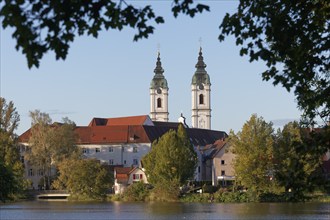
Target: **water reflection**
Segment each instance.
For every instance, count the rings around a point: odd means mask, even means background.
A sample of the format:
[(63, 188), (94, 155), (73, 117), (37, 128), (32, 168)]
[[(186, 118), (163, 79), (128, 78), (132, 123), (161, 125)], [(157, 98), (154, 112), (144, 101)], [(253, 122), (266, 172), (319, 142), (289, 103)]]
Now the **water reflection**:
[(159, 220), (164, 219), (266, 219), (270, 220), (277, 219), (330, 219), (330, 204), (324, 203), (259, 203), (237, 204), (213, 204), (191, 203), (125, 203), (117, 202), (111, 203), (69, 202), (44, 202), (36, 201), (32, 202), (25, 202), (10, 204), (0, 204), (0, 220), (19, 219), (23, 220), (32, 219), (45, 219), (49, 220), (62, 219), (79, 219), (83, 220), (90, 219), (94, 220), (99, 219), (155, 219)]

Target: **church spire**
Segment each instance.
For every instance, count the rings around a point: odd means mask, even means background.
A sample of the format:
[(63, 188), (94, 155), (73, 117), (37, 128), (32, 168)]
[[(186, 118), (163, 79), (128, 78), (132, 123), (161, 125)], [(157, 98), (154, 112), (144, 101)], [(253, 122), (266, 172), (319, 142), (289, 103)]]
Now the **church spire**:
[(157, 61), (156, 62), (156, 66), (154, 70), (155, 75), (154, 76), (151, 82), (150, 87), (151, 88), (164, 88), (168, 89), (167, 81), (164, 76), (163, 73), (164, 73), (164, 69), (162, 67), (160, 56), (160, 52), (158, 51)]
[(192, 100), (192, 127), (196, 128), (211, 129), (211, 98), (210, 100), (211, 92), (211, 88), (210, 77), (205, 69), (206, 65), (204, 62), (202, 51), (202, 47), (200, 47), (198, 59), (196, 66), (196, 70), (192, 78), (191, 86)]
[(202, 52), (202, 47), (200, 47), (198, 59), (196, 66), (195, 64), (196, 70), (193, 76), (192, 80), (192, 84), (209, 84), (210, 86), (210, 78), (205, 69), (207, 65), (204, 62), (204, 60)]
[(154, 70), (155, 75), (153, 77), (150, 84), (150, 99), (151, 103), (150, 108), (151, 106), (150, 113), (150, 118), (154, 121), (163, 121), (167, 122), (169, 113), (168, 112), (168, 90), (169, 90), (168, 86), (167, 81), (164, 75), (163, 76), (164, 70), (161, 65), (160, 54), (158, 50), (158, 53), (156, 65), (156, 66)]
[(206, 73), (205, 69), (206, 65), (204, 62), (204, 60), (202, 54), (202, 47), (200, 47), (199, 55), (197, 64), (195, 66), (197, 70), (196, 69), (196, 73), (204, 73), (204, 72)]
[(162, 75), (164, 71), (161, 65), (160, 53), (158, 50), (158, 55), (156, 65), (156, 69), (155, 67), (154, 72), (157, 76), (158, 73), (158, 75)]

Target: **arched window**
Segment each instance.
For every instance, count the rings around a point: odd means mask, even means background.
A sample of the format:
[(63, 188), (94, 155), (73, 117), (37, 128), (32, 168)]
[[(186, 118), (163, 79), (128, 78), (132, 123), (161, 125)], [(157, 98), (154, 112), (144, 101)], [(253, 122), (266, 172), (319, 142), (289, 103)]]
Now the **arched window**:
[(157, 100), (157, 108), (161, 108), (162, 106), (162, 100), (163, 99), (159, 98)]
[(203, 94), (200, 94), (199, 97), (199, 104), (204, 104), (204, 98)]

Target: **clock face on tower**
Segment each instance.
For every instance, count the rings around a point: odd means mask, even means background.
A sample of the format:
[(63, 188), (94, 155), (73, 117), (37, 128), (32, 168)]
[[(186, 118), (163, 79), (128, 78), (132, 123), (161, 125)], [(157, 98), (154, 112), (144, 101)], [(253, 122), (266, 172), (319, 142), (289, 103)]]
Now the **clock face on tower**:
[(162, 91), (159, 87), (156, 92), (158, 93), (156, 94), (161, 94), (162, 92)]
[(199, 84), (198, 87), (199, 90), (203, 90), (204, 88), (203, 84)]

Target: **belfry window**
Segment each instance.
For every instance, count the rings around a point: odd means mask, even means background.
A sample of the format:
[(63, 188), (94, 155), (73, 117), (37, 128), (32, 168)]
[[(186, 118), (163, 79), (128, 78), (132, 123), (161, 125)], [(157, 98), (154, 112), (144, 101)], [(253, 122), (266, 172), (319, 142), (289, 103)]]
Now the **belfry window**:
[(162, 106), (162, 100), (163, 99), (159, 98), (157, 100), (157, 108), (161, 108)]
[(200, 94), (199, 97), (199, 104), (204, 104), (204, 98), (203, 94)]

